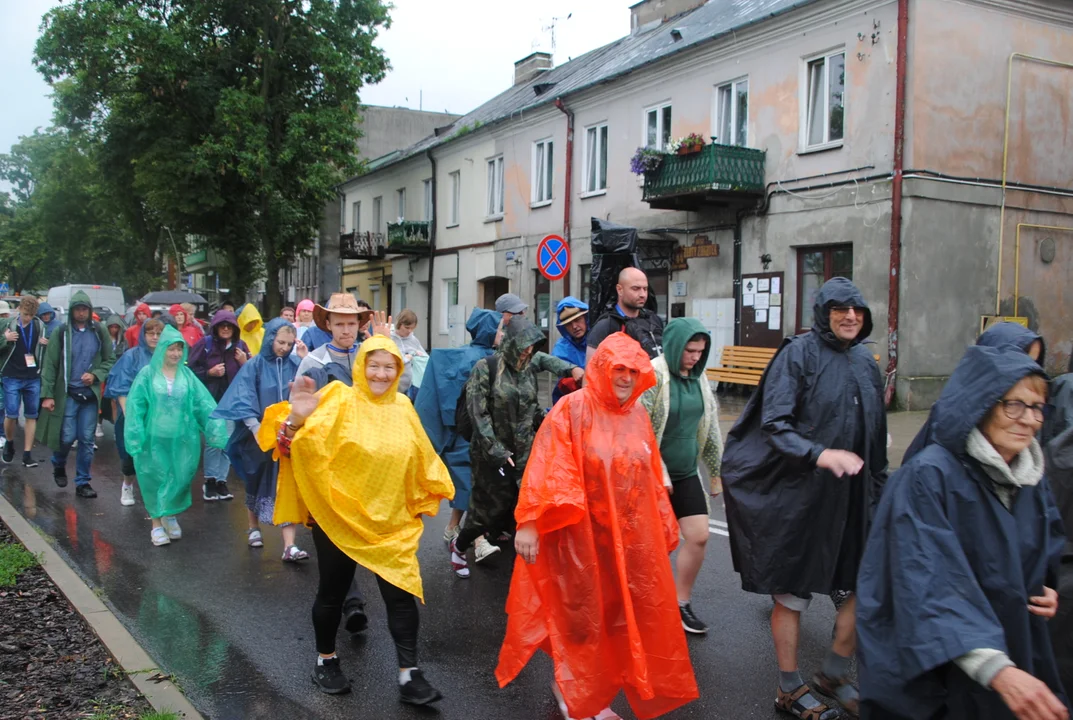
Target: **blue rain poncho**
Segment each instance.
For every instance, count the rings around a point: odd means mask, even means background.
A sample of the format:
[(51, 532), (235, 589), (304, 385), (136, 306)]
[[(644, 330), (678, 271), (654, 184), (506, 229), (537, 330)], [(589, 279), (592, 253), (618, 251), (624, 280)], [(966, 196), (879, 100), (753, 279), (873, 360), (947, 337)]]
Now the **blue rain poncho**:
[(143, 323), (139, 331), (138, 345), (129, 349), (118, 359), (107, 377), (104, 390), (104, 397), (108, 399), (116, 399), (128, 395), (136, 377), (143, 368), (149, 365), (153, 357), (153, 350), (149, 348), (145, 335), (145, 324)]
[[(224, 448), (227, 442), (226, 425), (223, 420), (210, 419), (216, 404), (209, 392), (186, 365), (188, 348), (179, 331), (170, 326), (166, 326), (149, 365), (138, 373), (128, 394), (124, 435), (127, 452), (133, 457), (145, 506), (151, 518), (176, 515), (191, 506), (191, 484), (201, 457), (201, 433), (205, 434), (207, 442), (211, 447)], [(176, 369), (174, 381), (170, 389), (162, 371), (168, 346), (183, 344), (183, 359)]]
[[(299, 359), (290, 353), (285, 357), (277, 357), (272, 349), (277, 335), (282, 328), (290, 328), (296, 335), (296, 328), (283, 318), (275, 318), (266, 325), (260, 353), (245, 364), (228, 387), (212, 417), (235, 422), (235, 429), (228, 441), (226, 451), (233, 468), (245, 484), (247, 508), (255, 513), (261, 522), (272, 523), (278, 467), (272, 458), (272, 453), (261, 451), (256, 439), (256, 431), (267, 407), (289, 399), (290, 385), (297, 373)], [(257, 421), (252, 429), (246, 421)]]
[(465, 326), (473, 339), (470, 344), (459, 348), (431, 350), (420, 388), (414, 405), (425, 431), (437, 453), (446, 465), (455, 487), (455, 495), (451, 503), (452, 509), (467, 510), (472, 486), (469, 445), (455, 430), (455, 409), (461, 390), (465, 385), (475, 364), (481, 359), (493, 354), (495, 338), (502, 315), (497, 312), (478, 308), (473, 310)]
[[(588, 328), (583, 338), (575, 339), (563, 325), (557, 322), (556, 326), (561, 336), (554, 346), (551, 352), (552, 356), (565, 360), (584, 369), (586, 365)], [(589, 312), (589, 305), (572, 296), (567, 296), (556, 305), (556, 320), (565, 308), (577, 308)], [(552, 405), (556, 404), (563, 395), (557, 383), (552, 392)], [(586, 324), (589, 317), (586, 315)]]

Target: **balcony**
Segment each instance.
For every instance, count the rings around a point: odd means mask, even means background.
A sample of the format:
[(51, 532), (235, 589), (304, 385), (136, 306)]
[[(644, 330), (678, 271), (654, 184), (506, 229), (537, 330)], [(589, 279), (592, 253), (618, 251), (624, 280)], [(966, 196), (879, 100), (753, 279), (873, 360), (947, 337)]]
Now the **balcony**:
[(430, 223), (426, 221), (405, 221), (397, 223), (389, 223), (387, 227), (387, 250), (392, 253), (409, 254), (427, 254), (430, 249)]
[(376, 260), (386, 256), (386, 238), (382, 233), (360, 232), (351, 232), (340, 234), (340, 258), (350, 260)]
[(740, 203), (762, 196), (765, 190), (765, 151), (713, 143), (704, 146), (700, 152), (685, 155), (665, 154), (663, 162), (657, 170), (645, 174), (643, 198), (653, 209), (698, 210), (706, 206)]

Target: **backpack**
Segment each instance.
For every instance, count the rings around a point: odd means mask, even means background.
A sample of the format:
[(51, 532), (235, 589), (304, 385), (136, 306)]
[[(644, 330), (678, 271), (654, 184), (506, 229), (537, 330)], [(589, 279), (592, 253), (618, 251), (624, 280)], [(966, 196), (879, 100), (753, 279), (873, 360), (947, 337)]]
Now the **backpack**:
[[(460, 392), (455, 411), (455, 430), (467, 443), (472, 441), (474, 430), (473, 420), (468, 411), (467, 394), (468, 380)], [(497, 372), (498, 360), (498, 355), (493, 354), (485, 359), (489, 369), (489, 375), (488, 396), (492, 395), (492, 383)]]

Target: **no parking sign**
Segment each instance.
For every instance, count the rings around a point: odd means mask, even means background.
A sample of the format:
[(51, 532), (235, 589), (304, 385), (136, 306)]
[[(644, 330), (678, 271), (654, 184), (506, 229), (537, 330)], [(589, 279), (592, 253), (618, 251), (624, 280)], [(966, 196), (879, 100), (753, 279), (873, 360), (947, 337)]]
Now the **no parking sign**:
[(560, 235), (547, 235), (539, 244), (537, 250), (537, 266), (544, 277), (551, 281), (555, 281), (564, 277), (570, 266), (571, 259), (569, 244)]

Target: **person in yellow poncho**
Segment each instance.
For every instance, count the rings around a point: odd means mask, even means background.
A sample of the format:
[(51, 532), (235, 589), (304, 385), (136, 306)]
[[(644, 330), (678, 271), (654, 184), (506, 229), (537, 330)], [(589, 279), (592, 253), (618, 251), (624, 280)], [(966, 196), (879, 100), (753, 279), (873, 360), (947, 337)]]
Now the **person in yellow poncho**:
[(264, 322), (257, 308), (251, 303), (247, 303), (242, 309), (238, 317), (238, 325), (240, 329), (240, 339), (246, 343), (253, 357), (258, 356), (264, 336)]
[(344, 602), (358, 563), (374, 573), (388, 612), (389, 625), (398, 655), (400, 700), (422, 706), (442, 698), (417, 667), (418, 600), (424, 597), (416, 553), (423, 530), (421, 515), (435, 515), (443, 499), (452, 499), (455, 490), (447, 470), (430, 443), (409, 400), (396, 391), (404, 361), (391, 338), (377, 336), (363, 342), (354, 364), (353, 387), (331, 382), (318, 393), (311, 378), (299, 377), (293, 384), (289, 402), (268, 407), (257, 438), (264, 451), (276, 447), (280, 456), (274, 522), (310, 523), (317, 552), (319, 587), (312, 611), (318, 656), (312, 679), (327, 694), (341, 694), (350, 691), (350, 682), (343, 674), (334, 648)]

